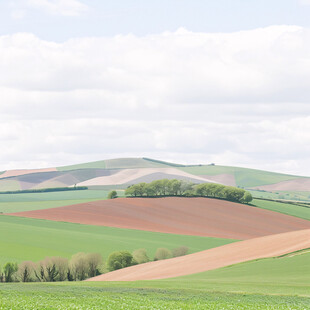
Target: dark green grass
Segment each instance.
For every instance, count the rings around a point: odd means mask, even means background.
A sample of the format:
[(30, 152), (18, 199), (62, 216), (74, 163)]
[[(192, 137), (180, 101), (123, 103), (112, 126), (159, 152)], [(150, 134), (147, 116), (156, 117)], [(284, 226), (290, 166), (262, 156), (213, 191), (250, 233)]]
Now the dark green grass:
[(58, 309), (62, 310), (73, 309), (109, 309), (113, 310), (126, 309), (152, 309), (156, 310), (167, 309), (210, 309), (214, 310), (219, 309), (227, 309), (242, 310), (246, 309), (255, 310), (270, 309), (295, 310), (309, 309), (310, 305), (309, 299), (295, 296), (271, 296), (242, 294), (214, 293), (192, 290), (180, 290), (146, 289), (111, 287), (107, 286), (103, 287), (90, 287), (83, 284), (77, 285), (70, 283), (69, 285), (55, 284), (0, 284), (0, 309), (24, 310), (45, 309)]
[(250, 203), (260, 208), (269, 210), (301, 218), (308, 220), (310, 220), (310, 207), (302, 206), (291, 204), (279, 202), (263, 200), (257, 199), (255, 199)]
[(111, 252), (119, 250), (127, 250), (132, 251), (139, 248), (145, 248), (150, 256), (153, 257), (157, 248), (162, 247), (172, 249), (183, 245), (189, 247), (191, 253), (222, 245), (232, 242), (234, 240), (181, 235), (169, 234), (116, 228), (68, 223), (0, 215), (0, 262), (14, 261), (19, 262), (25, 260), (37, 261), (47, 256), (58, 256), (69, 257), (78, 252), (96, 252), (101, 253), (105, 259)]

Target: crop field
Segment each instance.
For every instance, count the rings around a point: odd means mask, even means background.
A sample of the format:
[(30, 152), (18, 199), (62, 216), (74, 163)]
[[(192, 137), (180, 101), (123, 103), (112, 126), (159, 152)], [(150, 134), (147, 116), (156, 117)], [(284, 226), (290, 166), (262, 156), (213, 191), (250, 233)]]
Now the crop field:
[[(80, 190), (76, 191), (64, 191), (54, 192), (32, 193), (8, 194), (0, 194), (0, 213), (7, 213), (37, 210), (45, 209), (64, 206), (88, 202), (93, 201), (106, 199), (109, 191), (107, 190)], [(117, 191), (119, 196), (125, 195), (123, 191)]]
[(84, 285), (84, 283), (75, 284), (67, 283), (67, 285), (61, 284), (45, 284), (16, 284), (0, 285), (0, 309), (24, 310), (47, 309), (57, 309), (61, 310), (72, 309), (107, 309), (111, 310), (128, 309), (199, 309), (226, 309), (243, 310), (247, 309), (260, 310), (265, 309), (300, 310), (309, 309), (310, 305), (309, 298), (293, 296), (273, 296), (245, 294), (235, 294), (210, 292), (188, 289), (184, 290), (166, 289), (143, 289), (126, 287), (126, 284), (121, 287), (110, 287), (106, 286), (98, 287), (92, 287)]
[(257, 199), (253, 199), (252, 203), (251, 204), (260, 208), (277, 212), (309, 220), (310, 220), (310, 207), (294, 205), (294, 204), (285, 203), (273, 201), (269, 201)]
[(85, 225), (15, 217), (10, 216), (0, 215), (0, 248), (1, 250), (0, 263), (4, 263), (10, 261), (20, 262), (26, 260), (38, 261), (48, 256), (55, 256), (70, 257), (74, 254), (80, 252), (92, 253), (91, 252), (101, 253), (105, 259), (111, 252), (119, 250), (127, 250), (132, 251), (139, 248), (145, 248), (152, 258), (157, 248), (164, 247), (171, 249), (181, 246), (185, 246), (189, 247), (189, 252), (195, 252), (233, 242), (231, 239), (222, 239), (192, 236), (149, 232), (143, 231), (97, 226)]
[(183, 167), (177, 168), (183, 171), (196, 175), (209, 175), (226, 174), (230, 174), (234, 175), (236, 182), (237, 186), (245, 187), (249, 188), (250, 187), (260, 186), (264, 185), (277, 183), (283, 181), (299, 178), (295, 176), (258, 170), (245, 168), (210, 165), (206, 166), (199, 166)]

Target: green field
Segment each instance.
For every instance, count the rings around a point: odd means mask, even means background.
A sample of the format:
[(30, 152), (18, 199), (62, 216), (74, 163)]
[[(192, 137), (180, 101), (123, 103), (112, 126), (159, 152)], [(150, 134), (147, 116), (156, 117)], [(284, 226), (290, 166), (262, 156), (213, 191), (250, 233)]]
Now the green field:
[(304, 310), (310, 308), (310, 302), (309, 298), (293, 296), (270, 296), (246, 294), (235, 294), (208, 292), (197, 290), (193, 290), (189, 288), (184, 290), (166, 289), (158, 289), (132, 288), (125, 283), (122, 287), (112, 286), (106, 284), (101, 287), (91, 287), (83, 283), (77, 284), (70, 283), (66, 285), (60, 284), (53, 284), (34, 284), (0, 284), (0, 309), (24, 310), (47, 309), (56, 309), (60, 310), (75, 309), (83, 310), (98, 309), (118, 310), (121, 309), (143, 309), (164, 310), (169, 309), (173, 310), (182, 309), (208, 309), (216, 310), (220, 309), (241, 310), (249, 309), (252, 310), (261, 310), (265, 309), (272, 310), (276, 309), (289, 310)]
[(172, 249), (183, 245), (189, 247), (191, 253), (233, 242), (234, 240), (170, 234), (116, 228), (49, 221), (45, 220), (30, 219), (11, 216), (0, 215), (0, 248), (1, 250), (0, 263), (4, 263), (10, 261), (20, 262), (24, 260), (28, 260), (37, 261), (47, 256), (56, 256), (69, 257), (78, 252), (99, 252), (105, 259), (112, 251), (123, 250), (127, 250), (132, 251), (139, 248), (145, 248), (151, 257), (153, 257), (156, 249), (160, 247), (165, 247)]
[(291, 204), (279, 202), (256, 199), (252, 199), (254, 200), (251, 203), (251, 204), (260, 208), (269, 210), (282, 213), (293, 216), (301, 218), (308, 220), (310, 220), (310, 207), (302, 206)]
[(260, 170), (245, 168), (224, 166), (208, 165), (202, 166), (195, 166), (183, 167), (177, 168), (183, 171), (196, 175), (211, 175), (226, 174), (230, 174), (234, 175), (237, 186), (244, 187), (252, 187), (265, 185), (277, 183), (283, 181), (294, 179), (298, 178), (298, 176), (289, 175)]
[[(84, 190), (80, 191), (63, 191), (55, 192), (33, 193), (9, 194), (0, 194), (0, 212), (5, 213), (19, 212), (26, 211), (44, 209), (64, 206), (93, 201), (106, 199), (109, 191), (107, 190)], [(121, 196), (124, 194), (123, 191), (118, 191), (118, 195)]]
[(66, 171), (78, 169), (98, 168), (109, 169), (119, 169), (142, 168), (152, 168), (169, 167), (171, 164), (160, 161), (152, 160), (144, 158), (120, 158), (116, 159), (104, 160), (92, 162), (80, 164), (61, 167), (57, 167), (57, 171)]
[(171, 279), (148, 281), (124, 282), (67, 282), (51, 284), (44, 283), (24, 284), (0, 284), (0, 309), (119, 309), (238, 309), (310, 309), (310, 253), (296, 252), (294, 256), (288, 255), (282, 257), (257, 260), (202, 273)]

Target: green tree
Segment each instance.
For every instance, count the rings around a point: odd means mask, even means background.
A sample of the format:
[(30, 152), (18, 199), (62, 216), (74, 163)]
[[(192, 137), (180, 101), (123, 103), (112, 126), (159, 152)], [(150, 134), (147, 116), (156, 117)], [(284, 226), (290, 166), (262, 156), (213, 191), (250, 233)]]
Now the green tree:
[(132, 255), (133, 255), (133, 260), (137, 263), (139, 264), (149, 262), (150, 260), (147, 254), (146, 249), (137, 249), (139, 250), (135, 250)]
[(4, 272), (5, 282), (13, 282), (13, 277), (16, 272), (17, 272), (18, 268), (18, 267), (17, 263), (15, 263), (9, 262), (5, 264), (3, 270)]
[(154, 259), (155, 261), (160, 260), (167, 259), (172, 257), (172, 253), (169, 249), (165, 248), (158, 248), (156, 251)]
[(108, 195), (108, 199), (112, 199), (117, 198), (117, 192), (114, 190), (113, 190), (109, 192)]
[(108, 258), (107, 263), (108, 270), (112, 271), (131, 266), (133, 265), (133, 257), (131, 253), (127, 251), (121, 251), (117, 252), (114, 252), (110, 254)]
[(247, 204), (253, 200), (253, 198), (250, 192), (246, 191), (243, 196), (241, 200), (242, 203), (246, 203)]

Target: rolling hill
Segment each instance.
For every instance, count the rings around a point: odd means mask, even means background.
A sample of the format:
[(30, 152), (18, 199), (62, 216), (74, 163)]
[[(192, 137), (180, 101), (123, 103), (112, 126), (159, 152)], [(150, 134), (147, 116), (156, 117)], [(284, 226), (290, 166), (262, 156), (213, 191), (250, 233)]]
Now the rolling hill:
[(150, 182), (154, 180), (166, 178), (171, 179), (177, 179), (190, 181), (194, 183), (213, 182), (249, 189), (254, 197), (273, 198), (288, 200), (310, 200), (310, 178), (246, 168), (211, 165), (184, 165), (165, 162), (147, 158), (120, 158), (67, 166), (42, 169), (4, 171), (0, 176), (0, 192), (9, 191), (62, 187), (68, 187), (79, 185), (86, 186), (93, 190), (98, 189), (102, 190), (119, 189), (124, 189), (133, 184), (141, 182)]

